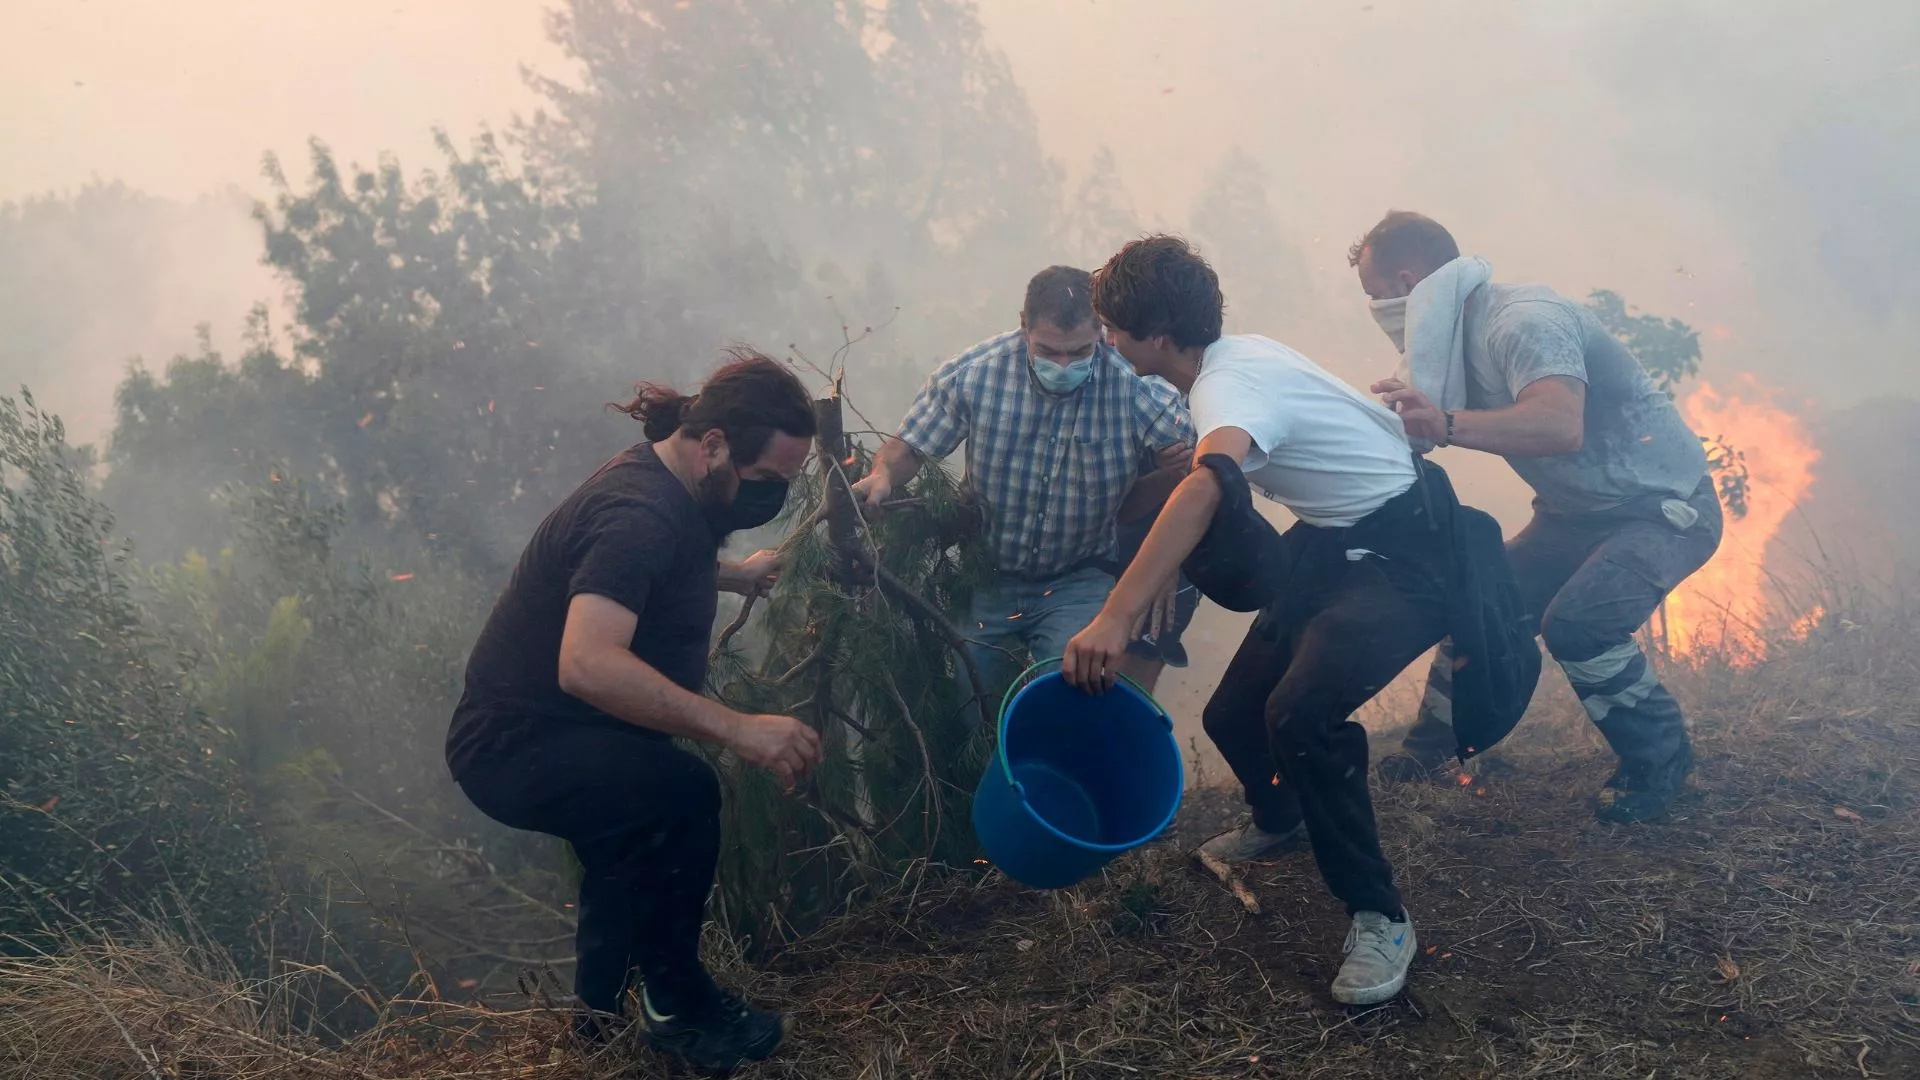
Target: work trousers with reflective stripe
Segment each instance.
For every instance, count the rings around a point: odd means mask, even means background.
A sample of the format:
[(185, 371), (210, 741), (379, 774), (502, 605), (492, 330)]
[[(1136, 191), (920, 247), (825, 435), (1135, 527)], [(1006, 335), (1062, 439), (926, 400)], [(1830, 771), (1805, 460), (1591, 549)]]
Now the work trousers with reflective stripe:
[[(1693, 525), (1681, 530), (1664, 520), (1606, 515), (1562, 515), (1537, 512), (1527, 527), (1507, 543), (1507, 552), (1527, 609), (1538, 614), (1541, 639), (1566, 675), (1586, 711), (1620, 759), (1623, 773), (1629, 776), (1658, 769), (1677, 754), (1688, 738), (1678, 704), (1661, 682), (1633, 636), (1670, 591), (1713, 556), (1722, 535), (1721, 508), (1709, 476), (1686, 501), (1699, 515)], [(1405, 740), (1406, 749), (1423, 758), (1437, 761), (1453, 754), (1456, 746), (1451, 726), (1452, 655), (1447, 642), (1435, 654), (1418, 719)]]

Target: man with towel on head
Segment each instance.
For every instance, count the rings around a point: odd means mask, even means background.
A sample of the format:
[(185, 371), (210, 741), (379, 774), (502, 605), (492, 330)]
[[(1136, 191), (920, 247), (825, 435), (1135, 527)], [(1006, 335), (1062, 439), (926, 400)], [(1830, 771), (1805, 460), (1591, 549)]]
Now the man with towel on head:
[[(1637, 822), (1662, 818), (1683, 788), (1694, 761), (1680, 709), (1637, 645), (1633, 635), (1671, 590), (1710, 558), (1721, 538), (1721, 512), (1700, 440), (1636, 360), (1584, 306), (1542, 286), (1493, 283), (1486, 260), (1461, 255), (1448, 230), (1423, 215), (1397, 211), (1389, 214), (1349, 250), (1375, 319), (1405, 357), (1398, 374), (1371, 387), (1399, 414), (1416, 449), (1453, 445), (1501, 455), (1535, 491), (1534, 517), (1506, 548), (1526, 608), (1591, 718), (1619, 758), (1619, 767), (1598, 796), (1596, 813), (1604, 821)], [(1383, 774), (1396, 779), (1419, 779), (1443, 764), (1454, 749), (1451, 653), (1444, 645), (1435, 658), (1419, 716), (1399, 753), (1382, 763)]]

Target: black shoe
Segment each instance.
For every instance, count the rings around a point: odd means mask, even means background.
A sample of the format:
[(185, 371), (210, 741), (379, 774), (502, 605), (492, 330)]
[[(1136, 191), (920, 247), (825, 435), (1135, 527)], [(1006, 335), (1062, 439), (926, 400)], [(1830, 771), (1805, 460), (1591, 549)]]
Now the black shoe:
[(1629, 768), (1623, 764), (1608, 781), (1596, 798), (1595, 814), (1599, 820), (1619, 824), (1633, 824), (1659, 821), (1666, 817), (1674, 804), (1686, 791), (1686, 782), (1695, 765), (1690, 743), (1683, 743), (1679, 751), (1666, 764), (1651, 770)]
[(725, 1074), (743, 1062), (764, 1060), (777, 1050), (785, 1036), (785, 1021), (782, 1014), (754, 1007), (732, 993), (721, 990), (716, 998), (701, 1008), (663, 1016), (643, 996), (642, 1003), (647, 1040), (654, 1048), (680, 1057), (697, 1067)]

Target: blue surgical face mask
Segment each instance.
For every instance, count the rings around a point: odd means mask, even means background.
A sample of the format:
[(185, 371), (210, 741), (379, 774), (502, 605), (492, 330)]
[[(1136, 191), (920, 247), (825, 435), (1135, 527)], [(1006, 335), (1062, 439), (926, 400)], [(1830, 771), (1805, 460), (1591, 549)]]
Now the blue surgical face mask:
[(1068, 394), (1078, 389), (1093, 373), (1094, 355), (1089, 355), (1064, 365), (1049, 361), (1031, 360), (1030, 366), (1035, 378), (1043, 390), (1055, 394)]

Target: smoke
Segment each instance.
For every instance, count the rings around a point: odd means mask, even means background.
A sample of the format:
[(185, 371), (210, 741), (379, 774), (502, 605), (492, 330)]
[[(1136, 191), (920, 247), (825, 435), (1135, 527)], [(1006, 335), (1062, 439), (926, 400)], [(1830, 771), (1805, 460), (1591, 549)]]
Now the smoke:
[(1599, 5), (1451, 2), (1155, 4), (1148, 0), (1046, 5), (987, 0), (984, 17), (1035, 105), (1047, 148), (1073, 167), (1107, 145), (1145, 223), (1185, 221), (1215, 165), (1242, 149), (1266, 167), (1276, 219), (1312, 269), (1313, 304), (1271, 304), (1226, 290), (1243, 313), (1273, 315), (1266, 328), (1355, 380), (1386, 359), (1344, 261), (1344, 247), (1391, 206), (1422, 210), (1449, 224), (1466, 249), (1488, 255), (1499, 279), (1543, 281), (1575, 296), (1610, 287), (1644, 309), (1687, 319), (1707, 337), (1707, 371), (1739, 369), (1839, 406), (1871, 393), (1912, 353), (1913, 305), (1902, 303), (1919, 277), (1920, 192), (1908, 181), (1920, 163), (1920, 8), (1899, 1), (1827, 5), (1640, 1)]
[[(1162, 228), (1191, 233), (1222, 271), (1231, 330), (1275, 336), (1360, 386), (1395, 366), (1345, 258), (1348, 244), (1391, 207), (1431, 213), (1508, 281), (1545, 282), (1576, 298), (1602, 288), (1701, 331), (1703, 380), (1725, 387), (1750, 377), (1841, 419), (1805, 418), (1821, 456), (1808, 484), (1839, 527), (1858, 534), (1910, 536), (1913, 499), (1880, 514), (1859, 511), (1910, 485), (1915, 439), (1909, 386), (1920, 270), (1920, 5), (1901, 0), (1811, 6), (1775, 0), (1643, 0), (1548, 5), (1517, 0), (984, 0), (913, 5), (904, 0), (341, 0), (307, 5), (235, 0), (9, 0), (0, 24), (0, 394), (25, 382), (87, 442), (109, 434), (123, 365), (195, 351), (196, 325), (233, 361), (248, 308), (308, 285), (246, 371), (199, 364), (185, 392), (138, 379), (148, 442), (125, 440), (105, 488), (149, 559), (169, 560), (167, 530), (210, 551), (231, 531), (206, 494), (248, 464), (291, 463), (310, 488), (271, 477), (249, 508), (293, 565), (339, 536), (377, 550), (379, 572), (426, 598), (339, 635), (298, 700), (349, 767), (389, 782), (391, 750), (445, 787), (435, 742), (474, 616), (542, 512), (635, 430), (596, 408), (638, 377), (685, 381), (730, 340), (826, 356), (875, 326), (848, 361), (860, 423), (889, 429), (937, 360), (1014, 325), (1026, 277), (1055, 260), (1094, 265), (1127, 237)], [(1209, 607), (1187, 636), (1195, 666), (1161, 683), (1186, 740), (1246, 621)], [(254, 623), (297, 594), (337, 628), (381, 579), (349, 580), (345, 559), (286, 585), (259, 585)], [(1450, 449), (1440, 454), (1467, 500), (1518, 526), (1530, 493), (1497, 458)], [(238, 588), (226, 563), (185, 560), (175, 590), (198, 601)], [(204, 628), (208, 656), (251, 646), (233, 620)], [(269, 152), (296, 178), (283, 189), (259, 177)], [(1405, 719), (1404, 683), (1372, 715)], [(1795, 522), (1782, 502), (1754, 548)], [(481, 128), (505, 133), (496, 147), (464, 149)], [(310, 135), (335, 153), (306, 171)], [(261, 266), (270, 234), (280, 277)]]
[[(1920, 191), (1907, 181), (1920, 165), (1920, 8), (1895, 0), (1832, 6), (1643, 0), (1602, 5), (1447, 2), (1157, 4), (1151, 0), (981, 0), (979, 15), (1037, 116), (1044, 149), (1072, 180), (1119, 190), (1135, 228), (1200, 228), (1207, 189), (1256, 182), (1219, 171), (1235, 159), (1258, 166), (1279, 242), (1272, 275), (1240, 274), (1226, 283), (1240, 325), (1285, 338), (1356, 381), (1387, 365), (1344, 262), (1344, 246), (1389, 206), (1419, 208), (1448, 222), (1468, 249), (1488, 254), (1501, 277), (1545, 281), (1573, 294), (1613, 287), (1644, 309), (1684, 317), (1707, 334), (1709, 366), (1743, 370), (1838, 406), (1855, 401), (1895, 372), (1915, 329), (1907, 296), (1920, 277)], [(519, 67), (564, 75), (535, 0), (444, 6), (354, 0), (313, 10), (226, 0), (192, 6), (124, 4), (105, 35), (83, 5), (29, 0), (0, 15), (0, 201), (73, 190), (98, 175), (181, 201), (236, 183), (258, 192), (252, 173), (262, 151), (294, 152), (309, 133), (362, 161), (385, 149), (423, 163), (435, 123), (463, 131), (535, 106)], [(86, 347), (164, 356), (201, 319), (225, 332), (257, 295), (175, 283), (183, 307), (154, 314), (189, 330), (141, 327), (96, 335)], [(148, 276), (257, 281), (253, 254), (237, 243)], [(1008, 267), (995, 296), (1016, 299), (1024, 268)], [(52, 389), (11, 352), (0, 365), (8, 383), (31, 373)], [(84, 373), (96, 398), (98, 366)]]
[(259, 264), (260, 233), (248, 218), (249, 200), (232, 188), (183, 202), (145, 196), (119, 184), (89, 184), (67, 198), (43, 197), (0, 206), (0, 367), (0, 393), (15, 394), (23, 383), (35, 390), (43, 407), (64, 418), (71, 441), (82, 443), (105, 438), (113, 424), (113, 389), (130, 361), (142, 357), (157, 370), (173, 355), (197, 351), (198, 327), (204, 323), (210, 342), (231, 352), (249, 305), (279, 294), (277, 288)]

